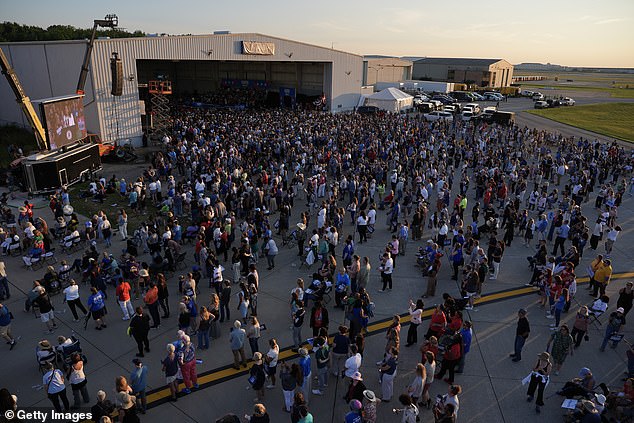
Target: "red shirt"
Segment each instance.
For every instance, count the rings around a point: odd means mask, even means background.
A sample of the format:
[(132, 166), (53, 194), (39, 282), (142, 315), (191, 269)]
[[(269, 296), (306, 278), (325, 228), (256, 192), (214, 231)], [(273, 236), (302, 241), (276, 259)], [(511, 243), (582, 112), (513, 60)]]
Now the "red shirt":
[(116, 294), (120, 302), (121, 301), (126, 301), (130, 300), (130, 291), (131, 289), (129, 283), (125, 281), (123, 281), (116, 289)]

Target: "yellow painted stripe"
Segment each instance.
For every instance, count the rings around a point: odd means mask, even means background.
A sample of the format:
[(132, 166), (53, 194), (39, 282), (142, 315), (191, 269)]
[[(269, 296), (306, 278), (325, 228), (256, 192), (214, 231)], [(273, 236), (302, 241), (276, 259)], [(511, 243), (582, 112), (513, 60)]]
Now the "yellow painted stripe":
[[(522, 287), (515, 289), (486, 295), (476, 300), (476, 304), (485, 304), (491, 302), (529, 294), (535, 292), (534, 287)], [(202, 376), (198, 377), (198, 384), (202, 385), (226, 378), (231, 378), (245, 371), (244, 369), (238, 370), (231, 368), (227, 368)], [(170, 397), (170, 393), (169, 388), (164, 388), (147, 396), (147, 401), (150, 406), (152, 403)], [(367, 331), (370, 335), (386, 329), (392, 324), (390, 320), (372, 324), (368, 326)], [(612, 275), (612, 279), (621, 279), (634, 278), (634, 272), (626, 272)], [(298, 355), (290, 349), (280, 352), (279, 359), (284, 360)], [(589, 277), (577, 278), (577, 284), (583, 284), (589, 282)], [(429, 317), (433, 314), (433, 309), (427, 309), (422, 314), (423, 318)], [(410, 315), (401, 316), (401, 323), (408, 323), (411, 319)], [(185, 388), (184, 384), (179, 384), (179, 390)], [(247, 369), (251, 368), (253, 363), (249, 362)]]

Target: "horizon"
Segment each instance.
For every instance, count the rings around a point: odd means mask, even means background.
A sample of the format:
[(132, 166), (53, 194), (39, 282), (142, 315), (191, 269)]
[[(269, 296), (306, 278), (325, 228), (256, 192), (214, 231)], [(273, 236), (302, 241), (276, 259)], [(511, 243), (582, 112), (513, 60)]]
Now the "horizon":
[(615, 0), (599, 3), (590, 0), (562, 1), (533, 0), (529, 9), (517, 1), (489, 0), (486, 7), (473, 10), (473, 2), (459, 0), (451, 4), (436, 4), (387, 6), (375, 0), (343, 2), (325, 1), (317, 6), (301, 2), (269, 1), (265, 7), (253, 0), (245, 0), (238, 10), (230, 4), (191, 0), (179, 4), (178, 12), (173, 12), (173, 3), (162, 0), (130, 2), (113, 0), (107, 4), (95, 4), (86, 11), (85, 3), (78, 0), (32, 0), (28, 2), (9, 2), (3, 5), (3, 21), (46, 28), (52, 25), (70, 25), (80, 28), (91, 28), (93, 19), (101, 19), (108, 13), (118, 14), (120, 26), (129, 31), (139, 30), (147, 34), (198, 35), (224, 30), (234, 33), (258, 33), (307, 43), (366, 56), (373, 55), (393, 56), (501, 58), (514, 64), (527, 63), (556, 64), (568, 67), (613, 68), (634, 68), (634, 54), (628, 54), (628, 41), (634, 38), (634, 3), (629, 0)]

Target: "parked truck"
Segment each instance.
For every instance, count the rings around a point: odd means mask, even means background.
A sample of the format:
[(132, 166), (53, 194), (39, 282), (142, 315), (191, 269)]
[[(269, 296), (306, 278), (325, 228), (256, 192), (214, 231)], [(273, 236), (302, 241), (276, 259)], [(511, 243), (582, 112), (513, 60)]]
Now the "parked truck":
[(455, 89), (454, 83), (447, 82), (427, 81), (423, 81), (414, 80), (410, 81), (405, 81), (405, 83), (416, 83), (417, 90), (430, 93), (443, 93), (445, 94), (454, 91)]

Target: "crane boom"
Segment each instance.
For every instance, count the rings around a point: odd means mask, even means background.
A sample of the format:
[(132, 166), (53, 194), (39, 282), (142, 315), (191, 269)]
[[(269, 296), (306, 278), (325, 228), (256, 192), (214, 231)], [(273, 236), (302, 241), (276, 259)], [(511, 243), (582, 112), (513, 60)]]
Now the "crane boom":
[(38, 146), (42, 150), (46, 150), (47, 148), (46, 136), (44, 128), (40, 120), (35, 111), (30, 99), (26, 94), (14, 70), (10, 64), (2, 49), (0, 47), (0, 65), (2, 69), (2, 73), (6, 76), (8, 82), (15, 95), (17, 101), (22, 109), (34, 132)]
[(98, 27), (103, 27), (114, 28), (118, 26), (118, 17), (114, 14), (108, 14), (103, 20), (94, 20), (92, 29), (91, 38), (86, 49), (84, 58), (76, 90), (77, 94), (83, 95), (90, 63), (91, 56)]

